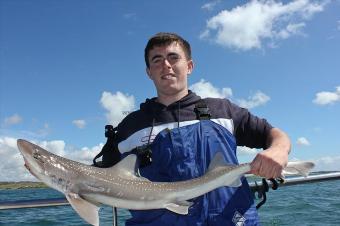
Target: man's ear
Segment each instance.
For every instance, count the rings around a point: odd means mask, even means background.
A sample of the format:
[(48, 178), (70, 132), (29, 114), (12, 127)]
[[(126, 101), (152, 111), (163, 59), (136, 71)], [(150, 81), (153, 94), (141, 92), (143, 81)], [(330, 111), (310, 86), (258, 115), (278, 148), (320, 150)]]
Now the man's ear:
[(194, 63), (193, 60), (189, 60), (187, 64), (188, 64), (188, 74), (187, 72), (188, 75), (192, 73), (194, 67)]
[(149, 78), (152, 80), (151, 73), (150, 74), (150, 70), (147, 66), (146, 68), (146, 72)]

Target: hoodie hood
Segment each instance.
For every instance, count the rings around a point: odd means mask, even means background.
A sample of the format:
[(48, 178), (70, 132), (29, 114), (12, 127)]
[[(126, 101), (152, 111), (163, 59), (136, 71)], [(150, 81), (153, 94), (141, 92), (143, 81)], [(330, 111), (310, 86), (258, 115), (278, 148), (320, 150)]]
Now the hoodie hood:
[(194, 109), (195, 105), (201, 98), (193, 92), (189, 90), (188, 95), (177, 101), (167, 106), (163, 104), (156, 101), (157, 98), (148, 99), (140, 105), (140, 111), (143, 112), (151, 118), (148, 118), (154, 122), (152, 124), (160, 122), (173, 122), (177, 121), (178, 123), (182, 120), (186, 120), (188, 114), (195, 114)]
[(146, 101), (140, 105), (140, 110), (149, 113), (153, 113), (153, 114), (168, 110), (170, 111), (175, 109), (176, 110), (180, 108), (181, 109), (189, 107), (187, 106), (192, 106), (200, 100), (201, 98), (194, 93), (190, 89), (189, 92), (186, 96), (179, 100), (167, 106), (163, 104), (156, 101), (158, 99), (155, 97), (150, 99), (146, 99)]

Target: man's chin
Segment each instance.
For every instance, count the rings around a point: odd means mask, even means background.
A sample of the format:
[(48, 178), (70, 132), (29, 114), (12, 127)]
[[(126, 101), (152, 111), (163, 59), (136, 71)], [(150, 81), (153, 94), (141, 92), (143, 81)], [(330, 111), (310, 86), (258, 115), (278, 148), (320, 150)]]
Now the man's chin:
[(169, 85), (171, 86), (168, 86), (159, 92), (158, 93), (163, 95), (164, 96), (175, 96), (180, 95), (184, 96), (188, 94), (188, 89), (186, 88), (182, 89), (184, 88), (178, 88), (180, 87), (173, 85), (175, 86)]

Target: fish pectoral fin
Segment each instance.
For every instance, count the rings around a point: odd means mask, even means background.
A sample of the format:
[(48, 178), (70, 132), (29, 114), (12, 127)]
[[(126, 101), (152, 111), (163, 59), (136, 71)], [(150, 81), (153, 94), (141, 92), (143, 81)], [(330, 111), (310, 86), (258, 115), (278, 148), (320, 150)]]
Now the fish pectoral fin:
[(75, 211), (85, 220), (89, 223), (95, 226), (99, 226), (99, 214), (98, 216), (99, 207), (90, 202), (87, 201), (82, 198), (77, 194), (73, 193), (70, 193), (65, 195), (67, 199)]
[(225, 186), (234, 187), (240, 187), (242, 184), (241, 180), (239, 177), (237, 178), (233, 181), (230, 183), (231, 182), (227, 182), (226, 181)]
[(183, 200), (185, 201), (178, 201), (176, 202), (177, 204), (182, 206), (186, 206), (191, 207), (189, 206), (193, 205), (193, 202), (187, 201)]
[(189, 207), (194, 203), (186, 201), (180, 201), (182, 202), (173, 203), (169, 203), (165, 205), (165, 208), (170, 211), (174, 212), (178, 214), (184, 215), (188, 214), (188, 211)]

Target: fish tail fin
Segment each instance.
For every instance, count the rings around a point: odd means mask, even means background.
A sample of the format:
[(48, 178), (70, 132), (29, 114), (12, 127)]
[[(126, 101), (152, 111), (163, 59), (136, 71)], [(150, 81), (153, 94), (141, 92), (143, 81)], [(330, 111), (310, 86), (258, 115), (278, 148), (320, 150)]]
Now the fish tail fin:
[(301, 161), (303, 162), (288, 162), (287, 166), (284, 168), (282, 172), (283, 176), (288, 175), (292, 175), (297, 174), (301, 175), (305, 177), (307, 177), (309, 173), (311, 170), (315, 165), (313, 162), (305, 162)]

